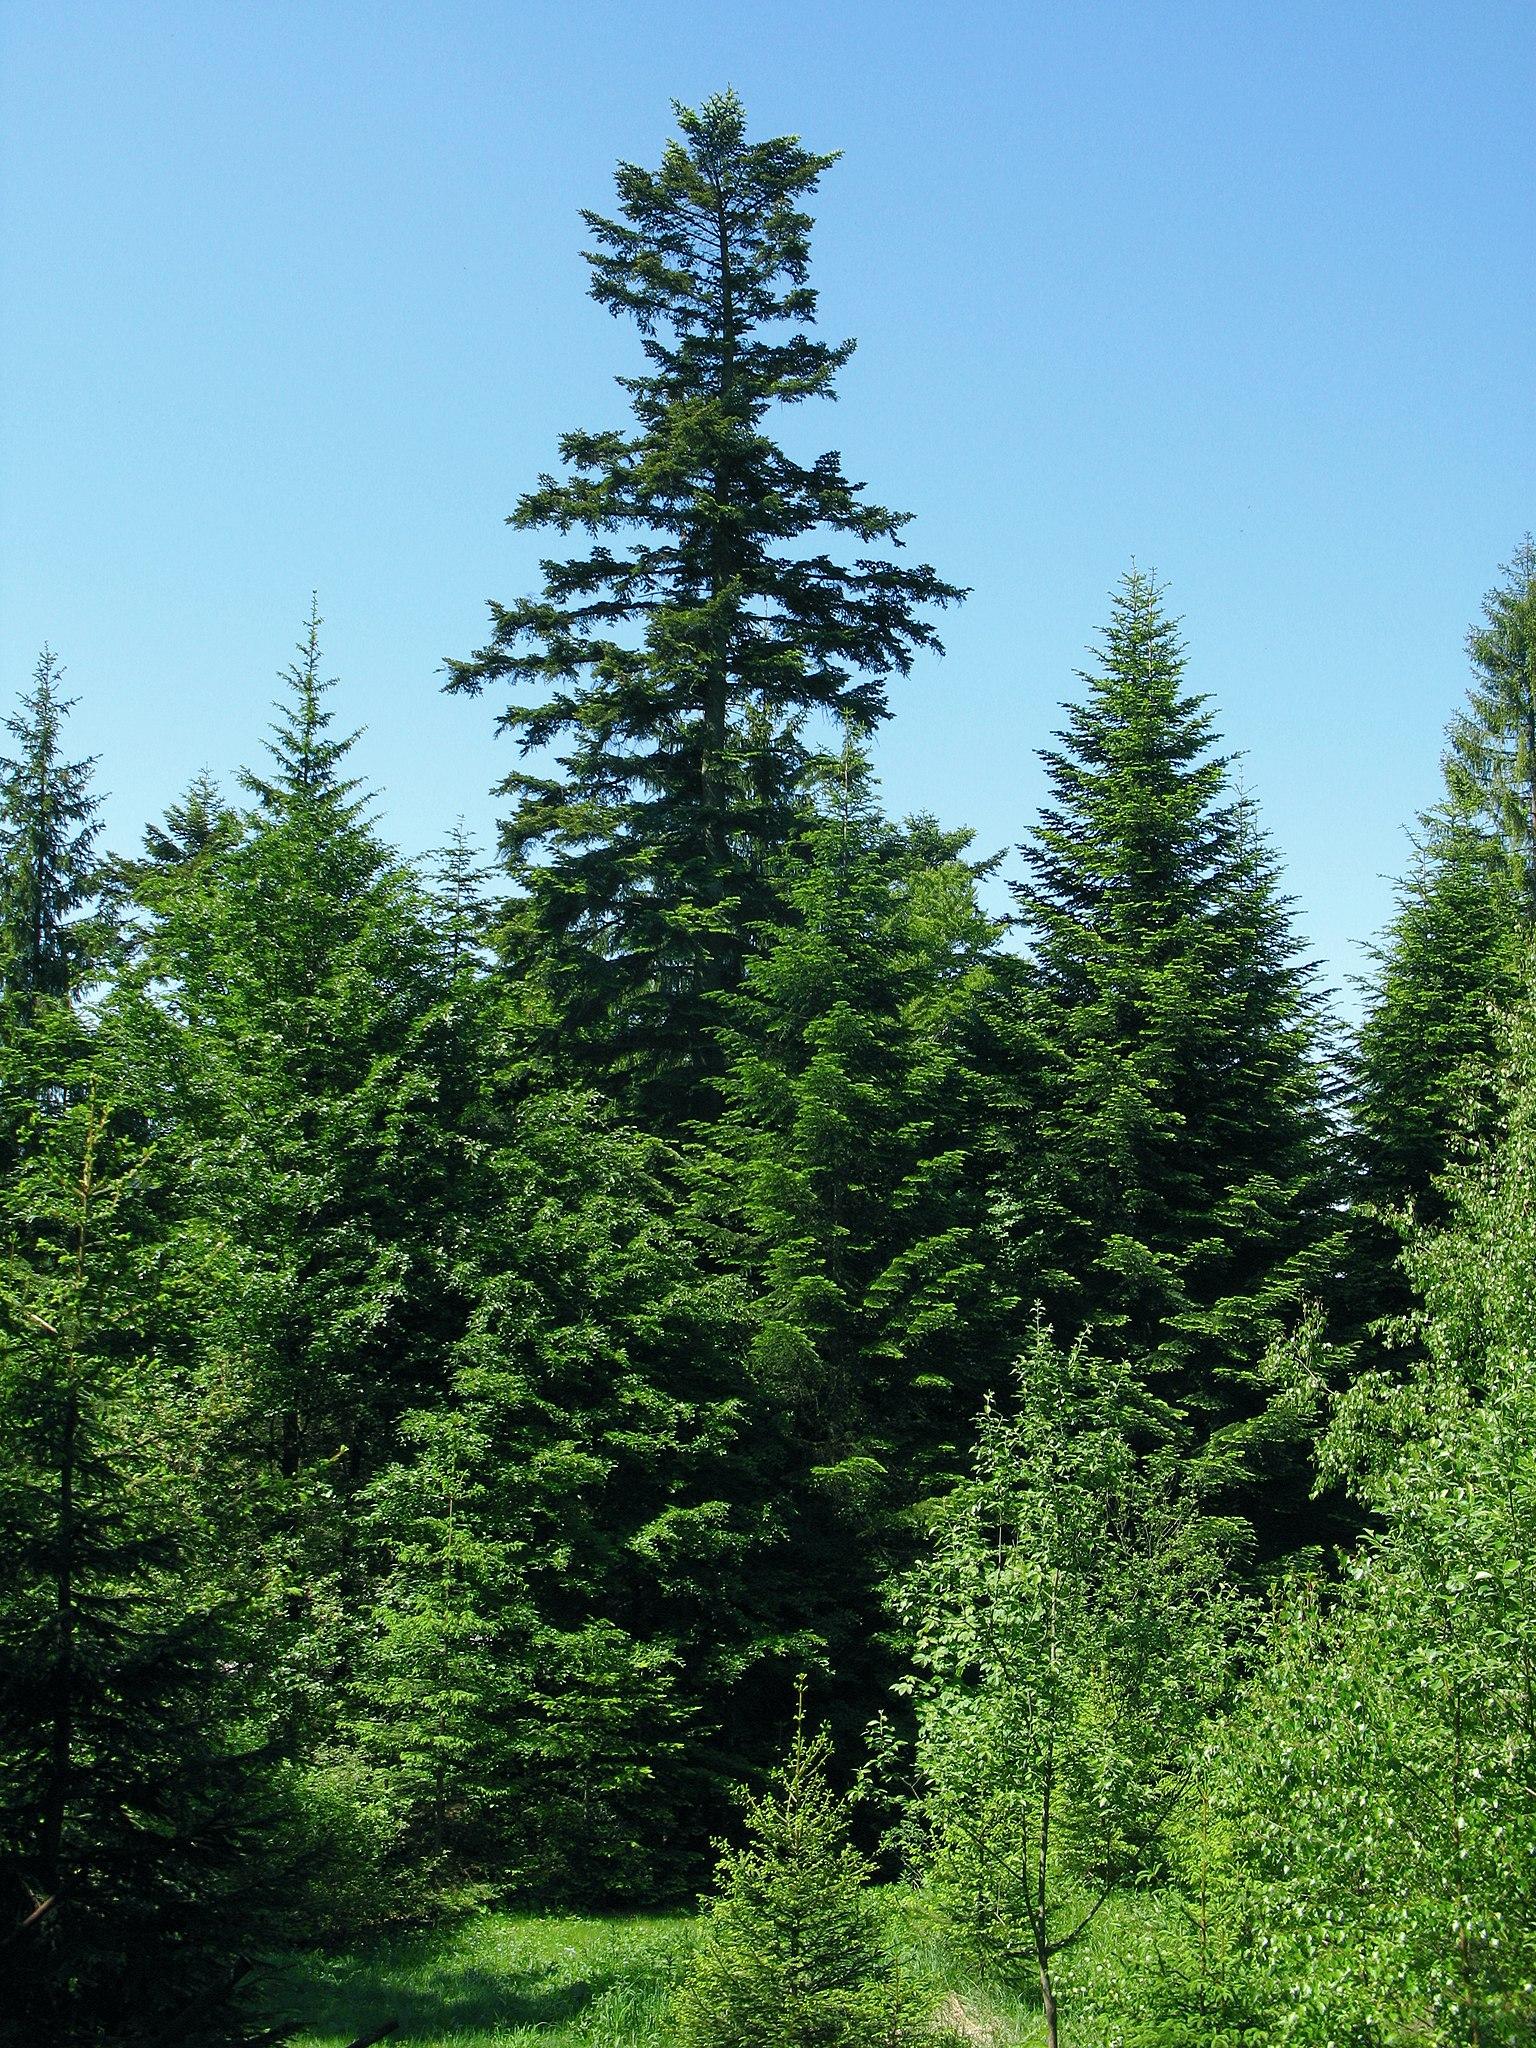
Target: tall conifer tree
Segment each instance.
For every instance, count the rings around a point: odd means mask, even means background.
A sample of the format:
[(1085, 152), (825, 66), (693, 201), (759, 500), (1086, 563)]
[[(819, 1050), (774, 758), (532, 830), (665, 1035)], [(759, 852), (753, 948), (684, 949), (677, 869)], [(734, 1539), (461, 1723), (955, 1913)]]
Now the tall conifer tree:
[(1353, 1059), (1352, 1098), (1358, 1193), (1346, 1307), (1357, 1330), (1406, 1308), (1411, 1296), (1396, 1263), (1401, 1241), (1391, 1216), (1412, 1202), (1427, 1220), (1439, 1218), (1437, 1183), (1459, 1141), (1489, 1135), (1496, 1100), (1492, 1084), (1502, 1018), (1526, 984), (1536, 923), (1536, 546), (1527, 537), (1484, 600), (1483, 620), (1466, 639), (1473, 675), (1465, 707), (1451, 720), (1443, 761), (1445, 797), (1420, 819), (1411, 868), (1399, 887), (1397, 907), (1376, 955), (1376, 975)]
[(961, 595), (933, 573), (868, 551), (897, 545), (906, 517), (866, 500), (833, 452), (801, 464), (771, 438), (769, 417), (781, 407), (828, 396), (854, 344), (815, 340), (806, 201), (834, 157), (807, 152), (794, 137), (749, 142), (742, 104), (729, 91), (676, 114), (680, 131), (655, 171), (620, 165), (617, 219), (587, 212), (593, 297), (639, 329), (647, 368), (620, 380), (633, 408), (630, 428), (564, 435), (565, 478), (544, 476), (510, 516), (514, 527), (596, 536), (587, 552), (545, 562), (542, 594), (492, 609), (492, 638), (472, 659), (450, 663), (449, 689), (473, 692), (506, 680), (529, 694), (502, 715), (526, 756), (564, 745), (556, 763), (509, 775), (502, 788), (517, 800), (504, 837), (524, 898), (515, 943), (544, 977), (554, 1038), (577, 1079), (594, 1079), (659, 1128), (673, 1128), (699, 1111), (710, 1066), (711, 997), (737, 984), (751, 931), (772, 915), (768, 857), (787, 834), (807, 756), (802, 730), (812, 713), (829, 712), (865, 731), (885, 715), (885, 683), (936, 637), (923, 612)]
[(961, 1473), (971, 1427), (992, 1384), (1007, 1377), (1009, 1317), (991, 1255), (987, 1182), (977, 1159), (983, 1082), (972, 1057), (971, 1024), (988, 988), (997, 927), (975, 900), (981, 865), (964, 859), (968, 834), (943, 832), (929, 819), (897, 826), (879, 815), (865, 758), (852, 742), (818, 767), (817, 813), (778, 866), (786, 914), (724, 1006), (722, 1108), (696, 1172), (702, 1223), (719, 1257), (748, 1275), (757, 1317), (752, 1372), (778, 1422), (782, 1464), (773, 1489), (787, 1536), (779, 1551), (781, 1626), (802, 1660), (834, 1674), (838, 1721), (867, 1719), (888, 1676), (877, 1641), (882, 1582), (909, 1554), (917, 1505), (944, 1492)]
[(91, 898), (99, 880), (96, 848), (100, 799), (91, 789), (94, 759), (69, 761), (64, 748), (64, 725), (74, 701), (60, 695), (61, 666), (46, 646), (36, 662), (31, 689), (4, 723), (16, 751), (0, 759), (0, 985), (30, 1020), (40, 1000), (66, 998), (75, 986), (88, 953), (87, 932), (78, 915)]
[(1445, 764), (1448, 795), (1457, 812), (1495, 835), (1519, 884), (1526, 926), (1536, 926), (1536, 544), (1528, 534), (1502, 571), (1503, 580), (1485, 595), (1482, 623), (1469, 630), (1467, 648), (1474, 675), (1466, 708), (1451, 721)]
[(1092, 1328), (1095, 1345), (1141, 1363), (1173, 1426), (1198, 1442), (1255, 1418), (1265, 1405), (1258, 1372), (1268, 1341), (1329, 1278), (1332, 1254), (1328, 1136), (1319, 1066), (1321, 1011), (1250, 803), (1234, 794), (1204, 701), (1185, 689), (1183, 645), (1152, 578), (1133, 570), (1121, 584), (1099, 658), (1047, 764), (1051, 799), (1025, 852), (1032, 873), (1015, 891), (1036, 970), (1018, 1041), (1030, 1112), (1022, 1133), (1015, 1188), (1021, 1292), (1037, 1294), (1064, 1339)]
[(170, 853), (144, 865), (137, 884), (145, 917), (138, 967), (122, 1002), (123, 1028), (137, 1030), (204, 1221), (228, 1234), (241, 1252), (231, 1311), (241, 1322), (236, 1420), (269, 1521), (272, 1568), (288, 1575), (295, 1663), (291, 1700), (302, 1718), (305, 1683), (333, 1683), (366, 1619), (367, 1593), (354, 1525), (357, 1491), (393, 1454), (397, 1420), (444, 1381), (468, 1308), (454, 1275), (464, 1225), (456, 1178), (479, 1108), (485, 1057), (473, 1042), (484, 1020), (457, 993), (424, 889), (372, 829), (366, 792), (346, 771), (353, 738), (335, 733), (313, 611), (278, 708), (267, 764), (241, 778), (253, 804), (233, 820), (210, 798), (161, 835)]
[[(131, 1032), (119, 1041), (111, 1015), (29, 1115), (17, 1167), (0, 1186), (0, 1536), (8, 1563), (0, 1604), (0, 1843), (3, 1854), (0, 2039), (73, 2048), (183, 2041), (191, 2048), (226, 2048), (271, 2037), (238, 1994), (254, 1947), (285, 1935), (285, 1803), (265, 1735), (273, 1702), (273, 1639), (263, 1630), (253, 1575), (234, 1535), (247, 1515), (243, 1469), (227, 1455), (220, 1342), (236, 1260), (191, 1212), (175, 1144), (145, 1142), (163, 1116)], [(0, 1069), (17, 1056), (15, 1041), (0, 1041)]]
[(1451, 721), (1443, 763), (1446, 797), (1421, 819), (1413, 865), (1399, 889), (1398, 907), (1379, 953), (1377, 981), (1360, 1035), (1356, 1073), (1357, 1126), (1368, 1197), (1377, 1206), (1427, 1197), (1456, 1130), (1476, 1126), (1475, 1092), (1495, 1061), (1499, 1013), (1516, 994), (1523, 952), (1536, 930), (1536, 546), (1527, 538), (1484, 601), (1484, 620), (1467, 635), (1473, 678), (1466, 705)]

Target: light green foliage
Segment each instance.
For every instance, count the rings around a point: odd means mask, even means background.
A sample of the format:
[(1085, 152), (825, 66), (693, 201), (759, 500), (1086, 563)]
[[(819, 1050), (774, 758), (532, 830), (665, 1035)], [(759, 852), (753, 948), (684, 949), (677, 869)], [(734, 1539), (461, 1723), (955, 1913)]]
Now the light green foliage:
[(747, 1845), (726, 1852), (717, 1871), (717, 1896), (706, 1914), (675, 2009), (680, 2048), (912, 2048), (926, 2033), (900, 1980), (867, 1863), (849, 1843), (849, 1811), (827, 1781), (831, 1747), (824, 1734), (807, 1735), (802, 1721), (770, 1791), (746, 1809)]
[(676, 1972), (692, 1940), (687, 1919), (482, 1916), (434, 1932), (397, 1938), (357, 1956), (312, 1953), (296, 1961), (269, 1984), (271, 2009), (299, 2020), (295, 2048), (341, 2048), (393, 2019), (401, 2048), (673, 2048), (668, 2009)]
[(1336, 1614), (1302, 1618), (1282, 1633), (1258, 1753), (1274, 1757), (1276, 1811), (1287, 1814), (1284, 1848), (1269, 1829), (1260, 1838), (1271, 1894), (1273, 1969), (1297, 1984), (1301, 2005), (1292, 2027), (1303, 2040), (1328, 2039), (1324, 2014), (1346, 2001), (1360, 2040), (1416, 2039), (1427, 2024), (1446, 2043), (1523, 2043), (1536, 2027), (1536, 1377), (1536, 1034), (1528, 1009), (1514, 1026), (1502, 1095), (1506, 1137), (1455, 1171), (1444, 1187), (1453, 1211), (1448, 1229), (1411, 1244), (1407, 1270), (1424, 1303), (1415, 1323), (1422, 1354), (1406, 1379), (1365, 1379), (1341, 1403), (1326, 1445), (1331, 1462), (1352, 1476), (1380, 1525), (1352, 1566)]
[[(393, 2018), (400, 2048), (678, 2048), (674, 1991), (688, 1964), (700, 1922), (691, 1918), (520, 1916), (485, 1914), (435, 1931), (394, 1938), (358, 1954), (306, 1954), (269, 1980), (268, 2004), (301, 2022), (295, 2048), (340, 2048)], [(880, 1900), (902, 1963), (937, 2017), (918, 2039), (931, 2048), (1019, 2048), (1038, 2040), (1038, 2023), (1003, 1992), (975, 1980), (931, 1916), (898, 1893)]]
[(1536, 1035), (1528, 1012), (1516, 1024), (1500, 1105), (1508, 1135), (1457, 1168), (1444, 1184), (1450, 1225), (1409, 1240), (1408, 1275), (1423, 1299), (1407, 1371), (1362, 1378), (1337, 1404), (1324, 1444), (1324, 1471), (1354, 1485), (1374, 1524), (1336, 1587), (1296, 1587), (1280, 1601), (1243, 1703), (1218, 1734), (1176, 1845), (1157, 1966), (1138, 1973), (1126, 1958), (1103, 2006), (1116, 2020), (1109, 2038), (1220, 2047), (1250, 2038), (1328, 2048), (1516, 2048), (1536, 2026), (1536, 1350)]
[(926, 1880), (985, 1954), (1014, 1978), (1038, 1981), (1050, 2042), (1055, 2043), (1058, 1959), (1078, 1945), (1107, 1901), (1154, 1869), (1169, 1825), (1190, 1788), (1196, 1739), (1227, 1684), (1232, 1610), (1221, 1583), (1218, 1530), (1183, 1491), (1172, 1454), (1138, 1455), (1129, 1438), (1138, 1421), (1135, 1388), (1125, 1369), (1076, 1351), (1063, 1355), (1042, 1331), (1019, 1368), (1016, 1409), (985, 1415), (972, 1476), (947, 1505), (930, 1557), (908, 1578), (900, 1600), (914, 1658), (921, 1866)]

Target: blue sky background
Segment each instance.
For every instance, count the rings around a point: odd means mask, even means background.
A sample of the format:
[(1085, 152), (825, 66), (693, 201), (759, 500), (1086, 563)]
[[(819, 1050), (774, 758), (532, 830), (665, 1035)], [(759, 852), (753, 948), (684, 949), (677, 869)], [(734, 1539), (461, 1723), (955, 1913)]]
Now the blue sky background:
[(1019, 840), (1041, 795), (1036, 759), (1119, 574), (1133, 557), (1161, 573), (1187, 626), (1192, 683), (1210, 693), (1283, 858), (1308, 941), (1340, 984), (1387, 912), (1408, 818), (1435, 794), (1441, 729), (1466, 685), (1462, 638), (1500, 564), (1535, 518), (1536, 8), (1487, 0), (1440, 4), (954, 4), (445, 0), (419, 6), (10, 2), (0, 14), (0, 436), (0, 688), (8, 697), (47, 638), (68, 664), (79, 747), (100, 752), (113, 843), (127, 846), (197, 770), (252, 759), (312, 586), (389, 833), (411, 852), (438, 842), (459, 812), (488, 837), (508, 747), (492, 740), (494, 705), (439, 696), (437, 666), (483, 640), (485, 599), (531, 589), (540, 545), (500, 523), (567, 427), (618, 424), (634, 340), (586, 297), (578, 207), (608, 208), (615, 159), (656, 161), (673, 100), (735, 84), (755, 127), (846, 152), (822, 188), (815, 255), (826, 332), (860, 337), (838, 404), (793, 419), (795, 444), (834, 445), (883, 502), (914, 510), (913, 550), (975, 593), (945, 631), (950, 653), (898, 686), (878, 757), (890, 805), (974, 825), (988, 850)]

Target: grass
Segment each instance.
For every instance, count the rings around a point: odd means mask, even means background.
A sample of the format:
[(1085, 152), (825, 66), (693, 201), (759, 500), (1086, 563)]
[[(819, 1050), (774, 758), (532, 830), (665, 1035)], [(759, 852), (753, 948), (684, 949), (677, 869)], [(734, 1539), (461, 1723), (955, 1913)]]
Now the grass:
[(304, 1957), (289, 1968), (276, 1990), (276, 2009), (300, 2020), (302, 2048), (340, 2048), (393, 2018), (399, 2025), (389, 2040), (411, 2048), (627, 2048), (665, 2041), (664, 2014), (674, 1968), (691, 1935), (686, 1918), (589, 1918), (486, 1915), (445, 1930), (392, 1940), (364, 1953), (336, 1958)]
[[(672, 2037), (666, 2020), (671, 1986), (693, 1936), (688, 1916), (604, 1918), (485, 1915), (444, 1930), (393, 1939), (354, 1955), (301, 1957), (288, 1967), (275, 1989), (274, 2009), (302, 2023), (293, 2048), (342, 2048), (389, 2020), (399, 2023), (389, 2048), (618, 2048), (666, 2048)], [(895, 1922), (904, 1966), (946, 2024), (979, 2048), (1032, 2048), (1040, 2036), (1038, 2013), (965, 1972), (936, 1922), (906, 1901), (896, 1901)]]

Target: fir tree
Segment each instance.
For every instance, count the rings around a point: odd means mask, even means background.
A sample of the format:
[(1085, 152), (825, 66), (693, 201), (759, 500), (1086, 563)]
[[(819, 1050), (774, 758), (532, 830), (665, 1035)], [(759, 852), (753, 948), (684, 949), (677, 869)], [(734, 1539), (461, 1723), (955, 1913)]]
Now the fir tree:
[(1448, 1142), (1459, 1124), (1477, 1122), (1473, 1098), (1491, 1063), (1499, 1011), (1518, 992), (1520, 944), (1519, 898), (1499, 843), (1454, 812), (1445, 808), (1426, 817), (1411, 871), (1399, 888), (1396, 912), (1377, 957), (1381, 977), (1359, 1035), (1356, 1119), (1362, 1158), (1374, 1202), (1393, 1206), (1427, 1196), (1446, 1163)]
[(1015, 1029), (1025, 1112), (1013, 1194), (1021, 1292), (1037, 1294), (1062, 1338), (1093, 1330), (1092, 1342), (1116, 1357), (1139, 1359), (1173, 1426), (1199, 1442), (1255, 1420), (1266, 1406), (1260, 1370), (1269, 1341), (1328, 1280), (1334, 1255), (1318, 997), (1301, 961), (1273, 862), (1246, 800), (1233, 794), (1204, 701), (1185, 690), (1180, 635), (1153, 580), (1135, 570), (1124, 579), (1087, 692), (1046, 761), (1052, 797), (1025, 852), (1032, 876), (1015, 890), (1035, 972)]
[(28, 1021), (42, 999), (66, 999), (77, 985), (90, 952), (89, 925), (77, 915), (93, 896), (99, 879), (96, 852), (101, 799), (91, 791), (94, 759), (70, 761), (64, 755), (64, 725), (74, 701), (60, 695), (61, 667), (46, 646), (35, 665), (32, 688), (5, 722), (16, 752), (0, 759), (0, 985)]
[(1467, 643), (1474, 674), (1466, 705), (1451, 722), (1443, 762), (1446, 798), (1421, 818), (1412, 867), (1399, 888), (1396, 911), (1376, 955), (1376, 975), (1354, 1051), (1351, 1078), (1357, 1188), (1348, 1308), (1356, 1330), (1407, 1308), (1410, 1296), (1396, 1264), (1400, 1236), (1392, 1216), (1412, 1203), (1430, 1221), (1441, 1214), (1435, 1184), (1460, 1141), (1489, 1135), (1495, 1098), (1491, 1084), (1502, 1017), (1525, 985), (1536, 912), (1536, 551), (1527, 539), (1484, 602), (1484, 623), (1470, 632)]
[(913, 1510), (954, 1483), (976, 1411), (1008, 1365), (1007, 1311), (991, 1261), (987, 1186), (977, 1158), (982, 1082), (971, 1057), (970, 1026), (987, 993), (997, 928), (976, 903), (976, 882), (987, 866), (964, 859), (968, 837), (918, 819), (899, 829), (878, 814), (865, 757), (852, 742), (818, 768), (818, 812), (782, 859), (775, 876), (786, 910), (724, 1008), (722, 1108), (697, 1171), (697, 1204), (718, 1258), (747, 1274), (755, 1306), (754, 1375), (778, 1416), (785, 1469), (774, 1490), (790, 1520), (781, 1562), (784, 1627), (804, 1658), (835, 1671), (839, 1712), (865, 1720), (886, 1677), (877, 1642), (881, 1582), (909, 1549)]
[(464, 1256), (473, 1307), (447, 1389), (403, 1420), (399, 1456), (370, 1486), (367, 1540), (381, 1586), (373, 1646), (358, 1682), (357, 1736), (388, 1782), (407, 1860), (427, 1865), (444, 1884), (472, 1882), (483, 1894), (597, 1903), (683, 1895), (741, 1761), (740, 1714), (773, 1650), (754, 1581), (769, 1526), (744, 1359), (747, 1307), (734, 1283), (705, 1275), (665, 1182), (677, 1174), (662, 1148), (611, 1128), (592, 1100), (555, 1094), (522, 1103), (466, 1171), (479, 1226)]
[(458, 1184), (497, 1043), (448, 975), (424, 890), (371, 828), (366, 791), (345, 772), (353, 738), (335, 733), (313, 610), (285, 688), (266, 766), (241, 778), (254, 802), (239, 821), (218, 824), (197, 857), (152, 865), (139, 884), (144, 923), (136, 966), (119, 999), (123, 1028), (135, 1031), (203, 1219), (240, 1248), (229, 1312), (240, 1326), (231, 1421), (249, 1458), (272, 1582), (284, 1584), (294, 1743), (335, 1723), (327, 1699), (367, 1624), (369, 1591), (355, 1527), (359, 1490), (393, 1455), (399, 1418), (443, 1384), (470, 1305), (456, 1278), (471, 1189)]
[(182, 871), (190, 864), (209, 857), (239, 832), (238, 812), (226, 801), (217, 780), (205, 769), (193, 777), (182, 797), (168, 807), (162, 822), (152, 824), (144, 830), (142, 863), (130, 866), (130, 872), (136, 874), (149, 870)]
[[(587, 213), (594, 298), (639, 328), (647, 369), (620, 380), (634, 411), (629, 431), (570, 432), (560, 443), (567, 477), (544, 476), (510, 516), (513, 526), (603, 536), (588, 552), (545, 562), (542, 595), (492, 609), (493, 637), (472, 659), (450, 663), (450, 689), (474, 692), (505, 680), (532, 694), (502, 715), (526, 755), (564, 744), (557, 771), (514, 772), (502, 787), (517, 800), (504, 839), (525, 898), (514, 941), (545, 979), (554, 1040), (569, 1073), (598, 1083), (659, 1128), (676, 1127), (699, 1109), (710, 1066), (711, 996), (736, 984), (752, 929), (774, 914), (765, 863), (790, 829), (807, 755), (802, 728), (819, 711), (867, 731), (885, 715), (885, 680), (937, 641), (922, 612), (961, 595), (925, 567), (904, 568), (869, 549), (897, 545), (905, 517), (866, 500), (832, 453), (802, 465), (771, 438), (768, 418), (779, 407), (828, 396), (853, 344), (814, 340), (806, 201), (834, 157), (809, 153), (792, 137), (750, 143), (741, 103), (729, 91), (677, 116), (681, 132), (655, 171), (620, 165), (618, 219)], [(825, 551), (829, 540), (865, 551), (850, 564)]]
[(496, 869), (482, 858), (461, 817), (456, 823), (445, 846), (434, 850), (433, 906), (446, 968), (451, 979), (487, 961), (494, 910), (487, 892)]
[(239, 1996), (253, 1949), (293, 1931), (279, 1905), (285, 1881), (286, 1802), (264, 1737), (270, 1706), (268, 1639), (233, 1534), (241, 1518), (238, 1478), (221, 1453), (219, 1363), (204, 1340), (231, 1275), (225, 1249), (188, 1217), (173, 1185), (174, 1163), (148, 1146), (132, 1047), (113, 1047), (110, 1025), (54, 1099), (38, 1107), (0, 1201), (0, 1530), (8, 1562), (0, 1609), (0, 1840), (7, 1872), (2, 2038), (80, 2048), (176, 2040), (222, 2048), (270, 2036)]
[(1503, 847), (1518, 886), (1526, 928), (1536, 927), (1536, 544), (1528, 534), (1503, 571), (1503, 580), (1484, 597), (1483, 622), (1468, 633), (1467, 650), (1475, 674), (1466, 708), (1451, 721), (1445, 765), (1448, 795), (1458, 814), (1483, 826)]

